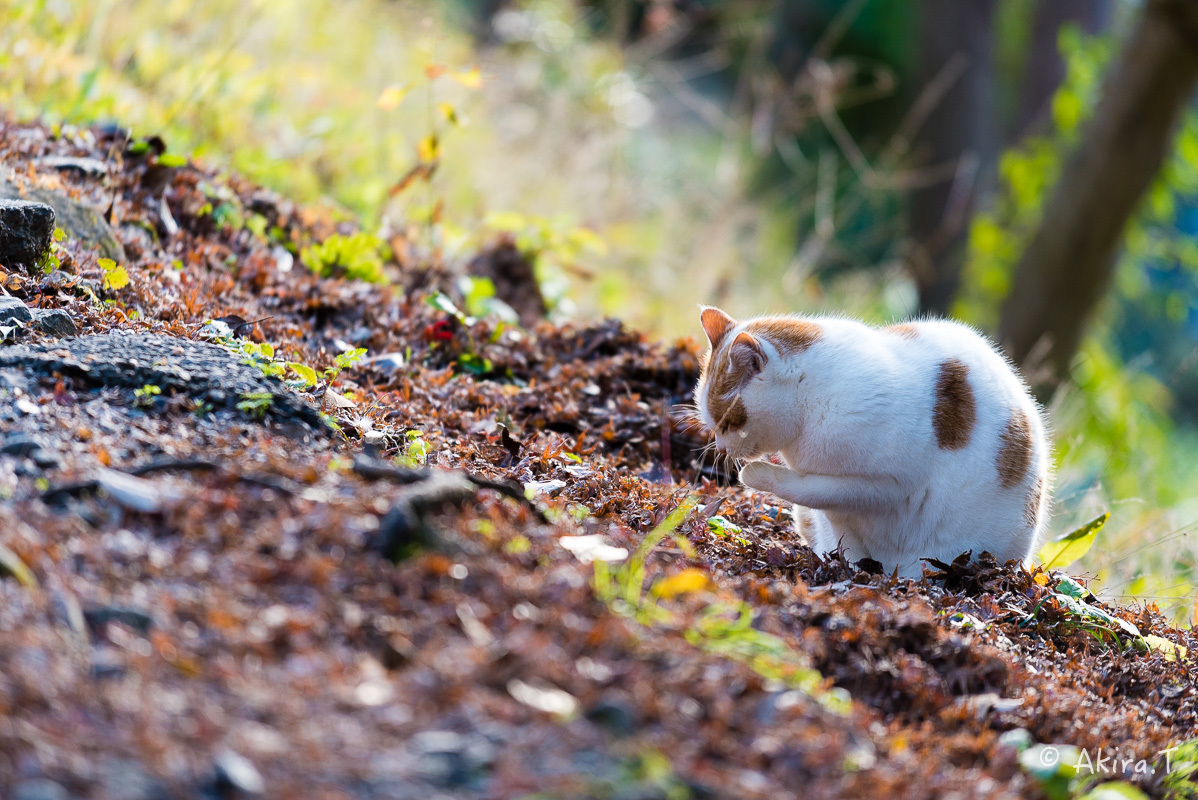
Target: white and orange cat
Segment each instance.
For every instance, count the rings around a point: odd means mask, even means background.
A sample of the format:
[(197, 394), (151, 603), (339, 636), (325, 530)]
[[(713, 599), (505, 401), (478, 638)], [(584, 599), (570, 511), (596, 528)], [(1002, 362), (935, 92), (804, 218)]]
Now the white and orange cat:
[[(702, 421), (715, 432), (717, 447), (731, 458), (749, 461), (739, 473), (744, 485), (797, 504), (795, 517), (808, 544), (822, 556), (841, 546), (850, 562), (870, 557), (903, 576), (920, 577), (925, 557), (948, 561), (967, 551), (992, 553), (1001, 562), (1014, 559), (1029, 562), (1044, 524), (1049, 490), (1049, 444), (1040, 410), (1009, 363), (987, 340), (961, 322), (931, 320), (877, 328), (844, 318), (767, 317), (738, 322), (717, 308), (703, 308), (700, 319), (711, 346), (695, 394)], [(780, 453), (785, 466), (754, 459)]]

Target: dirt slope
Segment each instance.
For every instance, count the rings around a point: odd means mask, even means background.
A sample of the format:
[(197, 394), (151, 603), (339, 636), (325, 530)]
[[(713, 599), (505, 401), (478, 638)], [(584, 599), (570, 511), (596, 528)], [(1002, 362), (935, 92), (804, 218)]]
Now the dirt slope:
[[(703, 435), (669, 423), (669, 408), (686, 400), (698, 370), (695, 343), (655, 344), (615, 323), (497, 331), (493, 321), (464, 326), (424, 301), (429, 290), (452, 283), (417, 259), (394, 265), (395, 287), (316, 278), (286, 251), (353, 227), (234, 179), (132, 150), (118, 129), (74, 131), (56, 139), (40, 126), (0, 126), (4, 177), (21, 191), (69, 197), (107, 217), (124, 252), (129, 285), (107, 289), (99, 251), (77, 236), (62, 243), (61, 270), (47, 277), (10, 270), (4, 285), (31, 306), (65, 309), (83, 337), (72, 341), (15, 329), (0, 347), (0, 453), (0, 610), (0, 796), (117, 798), (234, 797), (408, 798), (459, 797), (984, 798), (1041, 796), (1045, 786), (1020, 765), (1018, 743), (1066, 744), (1151, 761), (1157, 772), (1130, 777), (1150, 797), (1181, 789), (1157, 753), (1198, 735), (1195, 660), (1112, 643), (1053, 595), (1059, 579), (992, 564), (952, 566), (916, 584), (817, 559), (791, 534), (786, 513), (699, 465)], [(278, 358), (323, 370), (347, 347), (391, 357), (357, 364), (313, 388), (243, 370), (246, 355), (196, 343), (206, 321), (231, 315), (229, 346), (271, 342)], [(688, 501), (694, 507), (648, 551), (644, 572), (583, 562), (581, 542), (635, 551), (651, 530)], [(1151, 609), (1107, 609), (1130, 623), (1196, 652), (1194, 632), (1173, 630)], [(395, 457), (424, 453), (428, 468), (396, 467)], [(107, 230), (81, 232), (113, 253)], [(313, 410), (325, 410), (342, 430), (332, 431)]]

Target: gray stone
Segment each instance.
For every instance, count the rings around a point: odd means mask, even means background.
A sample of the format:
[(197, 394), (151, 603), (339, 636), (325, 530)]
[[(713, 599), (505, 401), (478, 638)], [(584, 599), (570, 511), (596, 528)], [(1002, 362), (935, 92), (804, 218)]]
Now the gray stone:
[(48, 204), (18, 199), (0, 199), (0, 264), (10, 269), (20, 266), (29, 269), (34, 267), (51, 246), (55, 224), (55, 210)]
[(44, 166), (62, 171), (75, 171), (85, 176), (100, 177), (107, 175), (109, 171), (108, 163), (99, 159), (87, 157), (53, 156), (42, 157), (37, 162), (40, 166)]
[(78, 335), (77, 327), (71, 317), (64, 311), (60, 309), (43, 309), (35, 308), (31, 310), (34, 324), (44, 333), (61, 338), (73, 337)]
[(153, 619), (149, 614), (137, 609), (120, 606), (111, 605), (89, 608), (83, 611), (83, 615), (89, 627), (94, 631), (100, 632), (111, 622), (116, 622), (126, 626), (143, 636), (147, 636), (154, 623)]
[[(99, 251), (102, 256), (121, 262), (126, 260), (126, 254), (110, 225), (105, 220), (101, 211), (94, 207), (76, 200), (60, 192), (35, 188), (21, 189), (9, 181), (0, 181), (0, 201), (8, 199), (36, 201), (52, 207), (58, 225), (71, 238)], [(51, 235), (55, 224), (52, 220), (50, 227)], [(45, 245), (49, 248), (49, 239)]]
[(20, 457), (24, 457), (28, 456), (40, 447), (39, 443), (29, 435), (22, 433), (15, 433), (0, 439), (0, 455), (6, 455)]
[(247, 395), (269, 393), (272, 398), (266, 416), (279, 420), (303, 422), (316, 432), (330, 431), (319, 412), (291, 390), (280, 380), (244, 363), (241, 356), (216, 345), (156, 334), (110, 333), (86, 336), (50, 343), (12, 345), (0, 348), (0, 371), (18, 369), (40, 376), (67, 375), (84, 385), (136, 389), (150, 383), (160, 388), (164, 394), (178, 393), (219, 408), (233, 408)]
[(10, 324), (14, 321), (25, 322), (30, 322), (32, 318), (31, 310), (20, 300), (10, 296), (4, 295), (0, 297), (0, 324)]
[(13, 800), (69, 800), (69, 794), (65, 788), (55, 782), (44, 779), (33, 779), (23, 781), (14, 787), (12, 796)]
[(263, 794), (265, 790), (265, 783), (260, 773), (248, 759), (232, 751), (224, 751), (217, 756), (215, 762), (215, 785), (218, 793), (222, 796), (239, 795), (254, 796)]
[(99, 767), (100, 781), (98, 794), (110, 800), (168, 800), (174, 796), (160, 780), (155, 777), (135, 761), (124, 759), (110, 759)]

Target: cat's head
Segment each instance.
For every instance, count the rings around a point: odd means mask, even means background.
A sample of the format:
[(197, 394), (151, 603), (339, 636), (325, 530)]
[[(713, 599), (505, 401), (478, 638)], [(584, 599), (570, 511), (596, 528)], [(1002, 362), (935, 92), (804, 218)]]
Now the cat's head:
[(734, 459), (751, 459), (782, 449), (796, 424), (792, 383), (798, 367), (793, 357), (804, 352), (821, 337), (821, 328), (815, 323), (797, 318), (770, 317), (738, 322), (718, 308), (704, 307), (701, 311), (701, 323), (710, 345), (695, 392), (695, 400), (702, 422), (714, 432), (718, 448)]

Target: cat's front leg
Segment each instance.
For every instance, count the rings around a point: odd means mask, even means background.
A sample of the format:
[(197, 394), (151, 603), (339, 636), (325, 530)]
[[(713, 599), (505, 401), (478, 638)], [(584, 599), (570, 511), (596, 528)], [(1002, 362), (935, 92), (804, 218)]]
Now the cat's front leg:
[(887, 476), (840, 476), (801, 474), (782, 466), (762, 461), (755, 461), (748, 464), (741, 470), (740, 479), (743, 484), (759, 491), (770, 492), (785, 500), (815, 509), (846, 511), (872, 510), (891, 506), (902, 501), (904, 493), (896, 480)]

